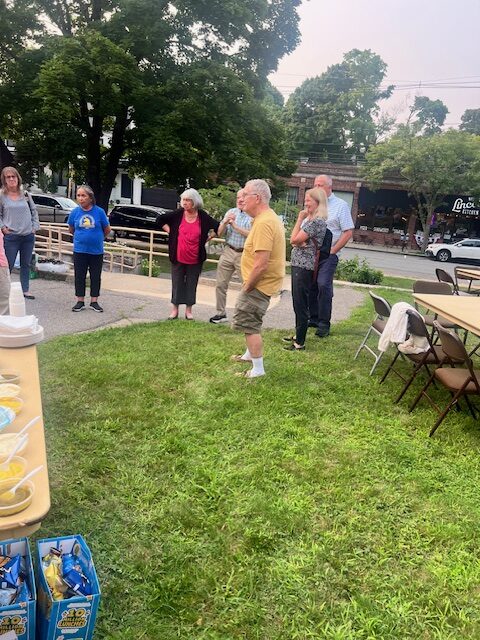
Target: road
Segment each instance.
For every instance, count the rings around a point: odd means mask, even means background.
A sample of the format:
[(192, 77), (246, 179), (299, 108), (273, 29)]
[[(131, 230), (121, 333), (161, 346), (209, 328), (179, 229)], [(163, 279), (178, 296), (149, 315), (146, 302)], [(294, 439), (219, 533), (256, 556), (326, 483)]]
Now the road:
[(425, 257), (420, 257), (397, 253), (360, 249), (348, 246), (342, 252), (341, 257), (344, 259), (350, 259), (357, 255), (360, 259), (364, 259), (373, 267), (382, 270), (385, 275), (414, 278), (419, 279), (436, 280), (435, 271), (436, 267), (441, 267), (453, 276), (454, 274), (454, 264), (450, 263), (440, 263)]

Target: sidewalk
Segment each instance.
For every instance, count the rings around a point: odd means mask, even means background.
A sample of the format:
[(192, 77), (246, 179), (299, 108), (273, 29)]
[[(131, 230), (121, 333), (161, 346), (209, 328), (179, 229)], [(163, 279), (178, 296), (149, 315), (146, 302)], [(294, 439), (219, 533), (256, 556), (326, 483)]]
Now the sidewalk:
[[(59, 336), (93, 330), (102, 327), (119, 327), (141, 322), (154, 322), (166, 319), (170, 311), (171, 278), (150, 278), (139, 275), (102, 272), (102, 291), (100, 302), (104, 309), (104, 313), (97, 313), (87, 307), (85, 311), (74, 313), (70, 310), (75, 302), (73, 283), (39, 278), (31, 282), (31, 291), (36, 297), (34, 301), (26, 300), (27, 312), (36, 315), (44, 328), (46, 340)], [(265, 318), (264, 327), (269, 328), (291, 330), (294, 326), (294, 316), (290, 288), (290, 278), (286, 277), (284, 283), (284, 289), (279, 297), (273, 298)], [(334, 323), (347, 318), (352, 310), (363, 301), (365, 294), (348, 286), (336, 286), (332, 319)], [(206, 322), (215, 314), (215, 288), (211, 278), (201, 278), (197, 291), (197, 303), (194, 308), (195, 320)], [(228, 293), (227, 302), (227, 314), (231, 320), (239, 288), (231, 288)], [(12, 279), (17, 280), (18, 276), (14, 274)], [(216, 326), (208, 324), (214, 331)]]

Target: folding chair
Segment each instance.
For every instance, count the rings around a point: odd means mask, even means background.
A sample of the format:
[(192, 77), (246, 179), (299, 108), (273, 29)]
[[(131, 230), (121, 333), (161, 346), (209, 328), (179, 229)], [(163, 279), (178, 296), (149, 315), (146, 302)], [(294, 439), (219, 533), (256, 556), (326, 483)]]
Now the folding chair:
[(460, 280), (468, 280), (468, 286), (467, 293), (470, 295), (475, 295), (480, 296), (480, 289), (472, 290), (472, 286), (473, 280), (466, 276), (462, 276), (459, 272), (466, 267), (456, 266), (455, 265), (454, 270), (455, 280), (457, 288), (459, 287), (458, 282)]
[[(408, 411), (412, 412), (423, 395), (440, 415), (431, 430), (429, 436), (431, 437), (454, 405), (459, 406), (458, 401), (463, 395), (472, 416), (476, 420), (476, 414), (468, 395), (475, 395), (480, 396), (480, 370), (475, 370), (464, 345), (458, 335), (447, 330), (439, 323), (435, 321), (435, 328), (440, 337), (442, 349), (446, 357), (433, 373), (416, 398)], [(448, 389), (452, 396), (451, 400), (443, 411), (438, 406), (426, 392), (434, 380), (438, 382)], [(446, 367), (447, 359), (451, 362), (466, 365), (466, 368)]]
[(376, 352), (367, 344), (367, 340), (373, 331), (379, 338), (385, 327), (386, 322), (391, 313), (391, 306), (385, 299), (370, 292), (376, 315), (354, 357), (356, 360), (363, 347), (376, 358), (369, 375), (372, 375), (379, 362), (383, 355), (383, 352)]
[[(465, 292), (459, 290), (458, 283), (448, 272), (440, 268), (436, 268), (435, 271), (437, 278), (439, 282), (443, 282), (449, 284), (453, 289), (453, 295), (469, 295)], [(457, 276), (456, 277), (457, 280)]]
[[(429, 365), (439, 366), (445, 357), (441, 346), (434, 346), (424, 321), (420, 314), (416, 311), (412, 309), (407, 311), (408, 319), (408, 332), (410, 336), (414, 336), (427, 339), (428, 349), (420, 353), (407, 353), (400, 351), (397, 346), (397, 352), (379, 383), (382, 384), (390, 372), (394, 373), (405, 383), (400, 393), (394, 402), (397, 403), (401, 400), (422, 368), (424, 367), (429, 377), (431, 374)], [(394, 366), (400, 356), (403, 356), (412, 362), (413, 366), (413, 373), (408, 377), (397, 369)]]
[[(439, 282), (418, 280), (413, 283), (413, 292), (423, 294), (452, 295), (453, 291), (452, 287), (447, 282)], [(442, 325), (444, 327), (457, 330), (456, 325), (450, 321), (435, 314), (434, 315), (428, 314), (422, 314), (426, 325), (432, 328), (431, 333), (431, 337), (433, 340), (434, 330), (433, 322), (438, 320)], [(418, 305), (415, 301), (415, 307), (418, 311)]]

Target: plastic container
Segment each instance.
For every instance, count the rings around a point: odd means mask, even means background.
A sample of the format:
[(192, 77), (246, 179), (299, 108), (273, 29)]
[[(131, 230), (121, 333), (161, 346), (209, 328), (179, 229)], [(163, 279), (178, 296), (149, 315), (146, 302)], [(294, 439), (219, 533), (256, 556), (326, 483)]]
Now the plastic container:
[(0, 489), (0, 517), (9, 516), (20, 512), (27, 508), (31, 504), (35, 489), (34, 482), (27, 480), (24, 484), (17, 489), (15, 493), (15, 497), (8, 501), (8, 504), (3, 502), (2, 497), (2, 492), (8, 491), (9, 489)]
[(1, 398), (10, 398), (15, 397), (19, 395), (21, 390), (19, 386), (15, 384), (11, 383), (0, 383), (0, 405), (2, 404)]
[(13, 282), (11, 285), (9, 299), (9, 307), (10, 315), (18, 317), (26, 315), (26, 308), (25, 299), (21, 288), (21, 284), (17, 282)]
[(19, 456), (14, 456), (10, 462), (7, 469), (3, 470), (0, 465), (0, 492), (5, 491), (11, 488), (24, 476), (27, 465), (26, 460)]
[(15, 412), (11, 408), (4, 406), (0, 406), (0, 431), (12, 423), (16, 416)]
[(20, 372), (15, 370), (5, 369), (0, 369), (0, 383), (12, 383), (17, 384), (20, 380)]
[[(5, 433), (0, 435), (0, 464), (4, 462), (8, 457), (10, 453), (18, 441), (17, 433)], [(24, 443), (21, 447), (17, 452), (18, 455), (21, 455), (26, 448), (28, 444), (28, 436), (27, 436)]]
[(4, 398), (0, 399), (0, 406), (6, 408), (11, 409), (17, 416), (23, 408), (24, 402), (21, 398), (17, 396), (17, 397)]

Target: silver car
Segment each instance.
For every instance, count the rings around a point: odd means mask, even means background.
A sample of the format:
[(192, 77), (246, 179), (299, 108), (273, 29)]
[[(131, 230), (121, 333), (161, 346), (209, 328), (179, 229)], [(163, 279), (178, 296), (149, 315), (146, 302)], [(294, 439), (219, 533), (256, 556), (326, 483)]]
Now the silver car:
[(61, 196), (46, 194), (39, 194), (31, 193), (31, 196), (36, 206), (38, 213), (40, 222), (59, 223), (67, 223), (70, 212), (79, 205), (69, 198)]

